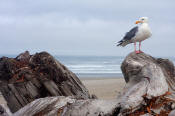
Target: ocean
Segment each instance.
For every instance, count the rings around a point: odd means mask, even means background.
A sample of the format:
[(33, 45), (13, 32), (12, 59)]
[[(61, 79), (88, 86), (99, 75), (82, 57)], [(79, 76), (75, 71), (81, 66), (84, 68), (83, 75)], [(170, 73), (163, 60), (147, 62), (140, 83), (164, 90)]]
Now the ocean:
[[(120, 67), (125, 57), (117, 56), (56, 56), (54, 57), (67, 67), (79, 77), (82, 78), (86, 77), (90, 78), (99, 77), (101, 78), (106, 77), (123, 77), (123, 75)], [(175, 57), (162, 57), (160, 58), (170, 59), (175, 65)]]
[(121, 64), (124, 59), (124, 57), (112, 56), (55, 56), (56, 60), (57, 59), (63, 64), (67, 67), (79, 77), (81, 78), (86, 77), (119, 77), (123, 77), (120, 67)]
[[(125, 57), (117, 56), (66, 56), (59, 55), (55, 56), (54, 56), (57, 60), (63, 64), (70, 70), (76, 74), (79, 78), (96, 78), (101, 77), (99, 78), (108, 77), (123, 77), (123, 75), (120, 68), (121, 64)], [(175, 65), (175, 57), (164, 57), (162, 58), (170, 59)], [(16, 55), (0, 55), (0, 57), (4, 56), (11, 57), (16, 57)]]

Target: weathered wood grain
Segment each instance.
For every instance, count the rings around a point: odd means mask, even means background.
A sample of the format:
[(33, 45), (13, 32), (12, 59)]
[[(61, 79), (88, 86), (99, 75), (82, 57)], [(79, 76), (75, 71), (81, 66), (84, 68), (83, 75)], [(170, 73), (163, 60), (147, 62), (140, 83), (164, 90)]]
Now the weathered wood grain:
[(86, 99), (90, 97), (88, 90), (85, 87), (81, 82), (76, 75), (69, 70), (52, 56), (49, 53), (45, 52), (37, 53), (33, 55), (30, 55), (29, 52), (26, 52), (21, 54), (15, 58), (10, 58), (4, 57), (0, 58), (0, 90), (6, 100), (9, 107), (12, 112), (15, 112), (26, 105), (27, 104), (33, 101), (38, 98), (41, 98), (49, 96), (77, 96), (80, 98)]
[[(88, 99), (80, 99), (82, 98), (86, 98), (84, 92), (86, 93), (86, 89), (83, 89), (83, 84), (73, 76), (68, 76), (70, 72), (65, 74), (58, 69), (58, 71), (64, 78), (54, 78), (51, 76), (47, 78), (44, 78), (45, 74), (53, 75), (56, 67), (51, 67), (47, 68), (43, 67), (42, 63), (38, 64), (38, 60), (33, 57), (36, 60), (30, 60), (35, 64), (41, 68), (35, 67), (33, 68), (37, 71), (39, 70), (38, 74), (42, 73), (40, 78), (33, 78), (36, 80), (30, 81), (35, 85), (40, 82), (39, 86), (35, 86), (36, 88), (45, 86), (43, 87), (49, 92), (44, 92), (40, 91), (45, 98), (37, 99), (30, 103), (25, 106), (13, 114), (15, 116), (138, 116), (142, 115), (159, 116), (165, 116), (170, 113), (171, 116), (174, 115), (175, 105), (174, 89), (175, 85), (175, 73), (174, 66), (172, 62), (166, 59), (158, 59), (144, 53), (136, 54), (133, 52), (128, 55), (123, 62), (121, 66), (122, 71), (126, 82), (126, 86), (121, 93), (116, 99), (112, 100)], [(69, 95), (66, 93), (77, 95), (76, 97), (66, 97), (60, 96), (56, 97), (45, 97), (47, 96), (62, 94)], [(7, 92), (8, 88), (3, 86), (2, 91)], [(12, 94), (13, 98), (20, 95)], [(58, 82), (52, 85), (52, 87), (48, 86), (54, 82)], [(36, 96), (35, 92), (29, 93)], [(64, 79), (68, 79), (69, 77), (70, 81), (68, 82)], [(45, 62), (50, 62), (50, 60), (45, 60)], [(61, 68), (65, 71), (65, 66)], [(57, 93), (54, 93), (59, 90), (61, 90)], [(52, 81), (49, 81), (50, 77)], [(71, 84), (73, 83), (79, 83), (77, 84)], [(29, 89), (35, 90), (31, 88)]]

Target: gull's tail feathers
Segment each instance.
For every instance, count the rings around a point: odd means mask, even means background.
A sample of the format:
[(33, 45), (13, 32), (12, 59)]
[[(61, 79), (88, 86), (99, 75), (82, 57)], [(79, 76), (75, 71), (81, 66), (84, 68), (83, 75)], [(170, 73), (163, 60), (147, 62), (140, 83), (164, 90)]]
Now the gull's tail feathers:
[(121, 46), (124, 47), (128, 44), (130, 43), (130, 42), (123, 40), (120, 41), (116, 43), (118, 43), (117, 46)]

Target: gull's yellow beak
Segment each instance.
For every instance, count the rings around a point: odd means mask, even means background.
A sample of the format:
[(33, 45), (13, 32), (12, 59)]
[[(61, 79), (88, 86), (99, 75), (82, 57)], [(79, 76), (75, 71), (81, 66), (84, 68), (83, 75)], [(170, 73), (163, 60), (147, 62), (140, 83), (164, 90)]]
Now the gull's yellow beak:
[(141, 21), (136, 21), (135, 24), (141, 23)]

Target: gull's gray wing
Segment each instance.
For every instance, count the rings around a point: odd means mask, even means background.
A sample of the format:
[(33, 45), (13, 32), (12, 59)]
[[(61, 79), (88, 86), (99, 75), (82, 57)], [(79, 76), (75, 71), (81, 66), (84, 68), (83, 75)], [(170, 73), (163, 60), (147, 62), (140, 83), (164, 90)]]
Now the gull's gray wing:
[(130, 41), (134, 36), (135, 38), (135, 36), (138, 31), (138, 26), (137, 26), (133, 28), (128, 32), (127, 32), (122, 40), (117, 43), (120, 43), (116, 46), (123, 46), (123, 47), (130, 43)]

